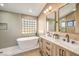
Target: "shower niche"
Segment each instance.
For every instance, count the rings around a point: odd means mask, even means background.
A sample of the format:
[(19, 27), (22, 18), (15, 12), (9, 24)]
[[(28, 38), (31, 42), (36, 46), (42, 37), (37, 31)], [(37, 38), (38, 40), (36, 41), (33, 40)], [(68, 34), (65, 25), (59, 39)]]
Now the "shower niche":
[(6, 24), (8, 23), (0, 23), (0, 30), (7, 30), (8, 25)]

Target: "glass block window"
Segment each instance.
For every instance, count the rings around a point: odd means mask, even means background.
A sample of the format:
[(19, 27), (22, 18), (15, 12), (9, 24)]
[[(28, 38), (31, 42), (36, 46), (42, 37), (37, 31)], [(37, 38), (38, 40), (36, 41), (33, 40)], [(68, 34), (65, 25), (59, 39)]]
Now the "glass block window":
[(37, 30), (37, 20), (30, 19), (26, 19), (22, 18), (22, 33), (25, 34), (36, 34)]

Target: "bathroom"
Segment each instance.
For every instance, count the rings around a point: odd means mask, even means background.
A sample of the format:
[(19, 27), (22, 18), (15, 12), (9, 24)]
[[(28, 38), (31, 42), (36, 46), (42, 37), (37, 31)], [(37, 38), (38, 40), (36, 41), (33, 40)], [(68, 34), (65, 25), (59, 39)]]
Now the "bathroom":
[(79, 49), (78, 51), (79, 45), (78, 47), (79, 43), (79, 19), (78, 21), (79, 17), (78, 18), (79, 14), (79, 4), (77, 3), (0, 3), (0, 56), (79, 56)]

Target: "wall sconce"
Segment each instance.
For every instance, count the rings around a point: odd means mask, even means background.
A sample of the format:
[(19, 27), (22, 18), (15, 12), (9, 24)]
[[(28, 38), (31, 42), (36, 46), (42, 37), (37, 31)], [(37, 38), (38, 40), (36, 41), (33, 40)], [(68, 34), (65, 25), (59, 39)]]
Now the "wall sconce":
[(48, 10), (49, 8), (49, 11), (52, 10), (52, 6), (49, 6)]

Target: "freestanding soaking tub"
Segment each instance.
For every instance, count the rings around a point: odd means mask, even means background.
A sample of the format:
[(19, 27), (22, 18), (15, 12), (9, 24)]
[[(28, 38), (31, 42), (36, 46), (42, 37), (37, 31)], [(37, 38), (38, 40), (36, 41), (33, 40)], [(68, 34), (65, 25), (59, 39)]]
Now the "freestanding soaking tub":
[(39, 37), (33, 36), (35, 37), (28, 37), (18, 38), (17, 41), (18, 45), (20, 49), (31, 50), (39, 47), (38, 42)]

